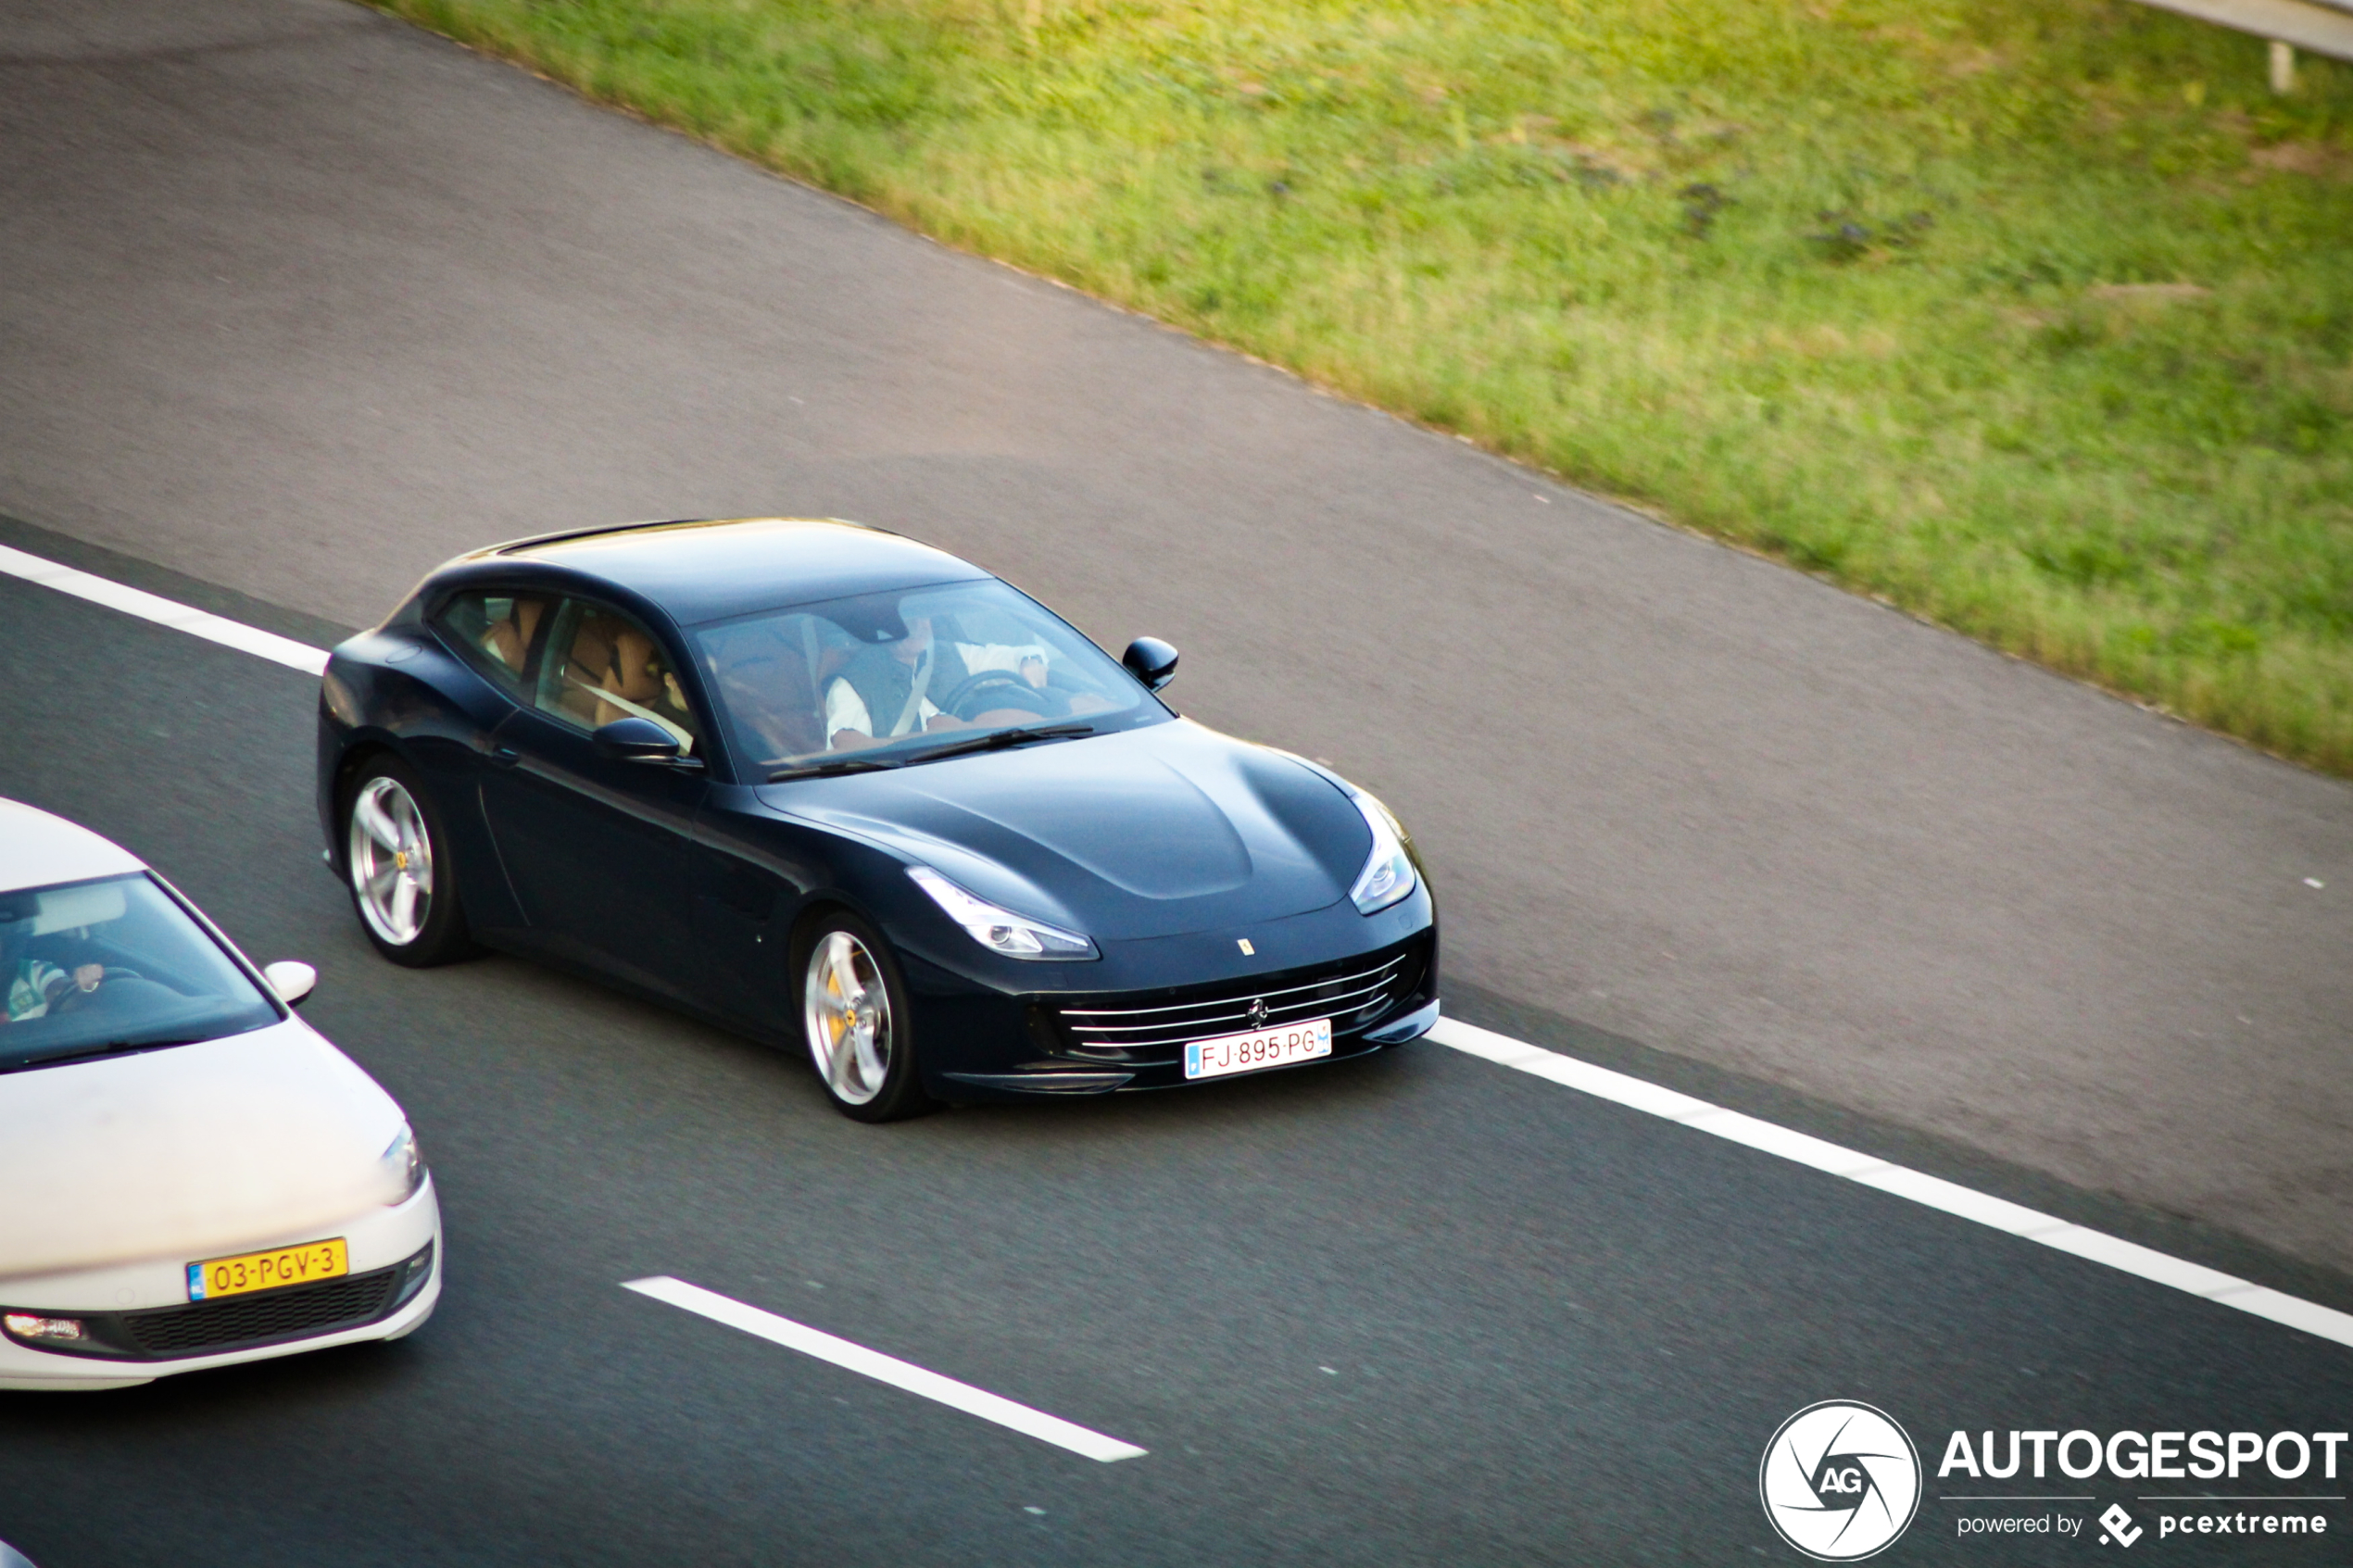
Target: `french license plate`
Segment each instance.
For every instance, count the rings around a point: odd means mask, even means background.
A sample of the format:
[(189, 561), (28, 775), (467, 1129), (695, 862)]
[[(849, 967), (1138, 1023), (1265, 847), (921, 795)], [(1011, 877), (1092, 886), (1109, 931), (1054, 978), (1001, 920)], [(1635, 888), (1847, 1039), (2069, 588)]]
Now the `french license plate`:
[(1328, 1056), (1332, 1051), (1330, 1020), (1319, 1020), (1190, 1043), (1185, 1047), (1184, 1071), (1187, 1080), (1221, 1076)]
[(188, 1298), (192, 1301), (206, 1300), (343, 1276), (349, 1273), (346, 1243), (342, 1237), (187, 1264)]

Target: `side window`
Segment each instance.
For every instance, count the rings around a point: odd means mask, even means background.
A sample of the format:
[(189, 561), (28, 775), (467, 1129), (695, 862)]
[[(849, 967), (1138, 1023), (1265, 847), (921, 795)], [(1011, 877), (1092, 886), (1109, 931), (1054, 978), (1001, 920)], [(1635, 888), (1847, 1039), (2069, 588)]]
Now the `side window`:
[(602, 605), (573, 598), (557, 608), (540, 662), (534, 704), (540, 709), (571, 725), (592, 730), (627, 716), (648, 719), (677, 738), (682, 755), (692, 755), (699, 732), (669, 658), (658, 639), (632, 618)]
[(520, 596), (492, 590), (464, 592), (452, 598), (433, 619), (444, 636), (502, 687), (520, 696), (522, 677), (533, 639), (547, 608), (547, 600), (537, 596)]

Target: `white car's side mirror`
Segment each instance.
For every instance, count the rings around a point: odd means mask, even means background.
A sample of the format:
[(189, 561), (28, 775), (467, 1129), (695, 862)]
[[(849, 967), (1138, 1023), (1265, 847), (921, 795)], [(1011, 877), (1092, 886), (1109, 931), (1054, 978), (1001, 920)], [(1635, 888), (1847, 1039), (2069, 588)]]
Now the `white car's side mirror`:
[(295, 960), (280, 960), (268, 964), (263, 971), (264, 977), (280, 998), (290, 1007), (299, 1006), (314, 988), (319, 975), (312, 965)]

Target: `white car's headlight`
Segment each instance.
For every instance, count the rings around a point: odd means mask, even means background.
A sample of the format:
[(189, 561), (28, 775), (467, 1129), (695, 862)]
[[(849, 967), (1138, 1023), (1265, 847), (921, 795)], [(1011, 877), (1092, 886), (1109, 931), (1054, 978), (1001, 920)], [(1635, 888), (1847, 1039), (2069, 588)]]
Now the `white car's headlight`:
[(992, 951), (1010, 958), (1035, 960), (1092, 960), (1099, 956), (1090, 938), (1025, 917), (981, 900), (927, 866), (909, 867), (909, 875), (954, 922), (963, 926), (976, 942)]
[(1365, 862), (1350, 892), (1352, 899), (1362, 913), (1369, 915), (1396, 903), (1414, 891), (1417, 879), (1412, 860), (1405, 848), (1406, 834), (1401, 823), (1378, 798), (1359, 789), (1351, 797), (1373, 834), (1373, 844)]
[(412, 1130), (405, 1124), (380, 1158), (380, 1164), (384, 1173), (387, 1196), (384, 1200), (385, 1206), (396, 1206), (413, 1198), (422, 1185), (426, 1175), (426, 1168)]

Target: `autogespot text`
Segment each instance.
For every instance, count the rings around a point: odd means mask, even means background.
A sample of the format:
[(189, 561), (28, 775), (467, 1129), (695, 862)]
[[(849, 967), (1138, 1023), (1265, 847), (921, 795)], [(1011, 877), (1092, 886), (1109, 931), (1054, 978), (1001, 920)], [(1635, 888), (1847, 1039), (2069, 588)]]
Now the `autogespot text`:
[(2116, 1432), (2107, 1436), (2080, 1430), (2009, 1430), (2006, 1447), (1997, 1445), (1995, 1433), (1986, 1430), (1974, 1449), (1968, 1431), (1952, 1432), (1937, 1474), (1940, 1480), (1957, 1474), (1978, 1479), (2006, 1479), (2020, 1475), (2021, 1464), (2031, 1463), (2032, 1478), (2045, 1478), (2051, 1462), (2070, 1479), (2083, 1480), (2104, 1474), (2118, 1480), (2238, 1479), (2265, 1472), (2278, 1480), (2298, 1480), (2319, 1466), (2319, 1479), (2335, 1480), (2348, 1432), (2276, 1433), (2196, 1431)]

